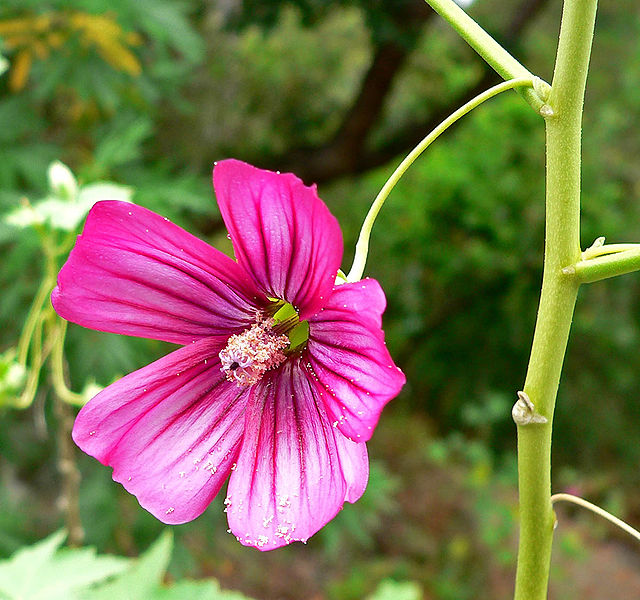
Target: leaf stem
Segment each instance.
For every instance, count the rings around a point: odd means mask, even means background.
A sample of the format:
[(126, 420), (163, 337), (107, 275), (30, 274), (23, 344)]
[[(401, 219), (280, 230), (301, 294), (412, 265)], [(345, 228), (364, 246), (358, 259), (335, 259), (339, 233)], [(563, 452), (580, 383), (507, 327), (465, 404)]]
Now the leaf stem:
[(360, 280), (363, 274), (367, 257), (371, 231), (376, 218), (388, 196), (405, 172), (426, 149), (434, 141), (445, 131), (459, 119), (487, 100), (505, 91), (522, 87), (531, 87), (533, 83), (531, 77), (525, 78), (512, 79), (492, 87), (477, 96), (455, 111), (428, 134), (404, 159), (398, 166), (386, 182), (374, 200), (362, 226), (356, 246), (354, 260), (346, 280), (352, 282)]
[[(452, 0), (425, 0), (442, 18), (446, 20), (459, 35), (505, 80), (520, 78), (534, 79), (534, 75), (510, 54), (466, 13), (462, 8)], [(536, 88), (526, 88), (520, 92), (525, 99), (538, 113), (545, 104), (545, 100)]]
[[(595, 257), (581, 260), (574, 264), (564, 269), (565, 273), (574, 275), (580, 283), (590, 283), (640, 270), (640, 245), (636, 244), (603, 245), (602, 250), (610, 249), (610, 252), (591, 255)], [(620, 249), (614, 250), (618, 245)]]

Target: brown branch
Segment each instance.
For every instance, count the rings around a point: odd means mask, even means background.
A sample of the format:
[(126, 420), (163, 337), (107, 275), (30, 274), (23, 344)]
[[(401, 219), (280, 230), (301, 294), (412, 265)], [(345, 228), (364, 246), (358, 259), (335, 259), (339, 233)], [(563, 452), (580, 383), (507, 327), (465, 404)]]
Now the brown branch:
[[(383, 144), (375, 148), (367, 148), (367, 140), (378, 121), (385, 101), (392, 88), (395, 78), (405, 64), (414, 46), (417, 36), (411, 34), (402, 45), (387, 41), (376, 48), (371, 65), (362, 82), (360, 90), (337, 133), (330, 141), (321, 145), (289, 151), (284, 155), (273, 160), (273, 167), (293, 171), (308, 182), (323, 183), (341, 176), (357, 174), (384, 164), (399, 154), (406, 153), (413, 147), (432, 129), (454, 110), (497, 81), (497, 75), (487, 66), (482, 76), (477, 82), (434, 112), (427, 120), (405, 126)], [(501, 37), (503, 45), (508, 49), (519, 44), (523, 30), (529, 25), (546, 5), (549, 0), (524, 0), (514, 14), (509, 25)], [(411, 31), (414, 32), (436, 13), (431, 12), (420, 16), (412, 15)]]
[(80, 473), (76, 464), (76, 450), (71, 435), (74, 422), (74, 414), (72, 408), (60, 398), (54, 397), (54, 404), (55, 413), (58, 421), (56, 438), (58, 453), (57, 465), (61, 480), (61, 491), (58, 501), (58, 507), (64, 515), (68, 534), (68, 542), (71, 547), (80, 547), (84, 540), (84, 530), (82, 526), (79, 508), (79, 499)]
[[(332, 140), (318, 147), (301, 148), (290, 153), (286, 158), (284, 169), (294, 172), (306, 180), (316, 182), (336, 177), (348, 172), (357, 172), (359, 159), (369, 133), (378, 121), (385, 100), (392, 86), (395, 77), (401, 69), (410, 53), (410, 49), (405, 45), (386, 42), (379, 46), (375, 52), (371, 65), (363, 81), (359, 94)], [(281, 163), (278, 168), (284, 168)]]

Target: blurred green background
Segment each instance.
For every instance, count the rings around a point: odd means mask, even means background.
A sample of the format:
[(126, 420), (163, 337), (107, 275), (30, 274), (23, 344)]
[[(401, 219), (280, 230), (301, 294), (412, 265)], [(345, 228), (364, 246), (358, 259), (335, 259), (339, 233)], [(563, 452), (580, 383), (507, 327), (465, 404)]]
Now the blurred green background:
[[(82, 184), (106, 179), (133, 187), (135, 202), (160, 212), (225, 251), (231, 250), (211, 189), (212, 162), (230, 156), (267, 168), (296, 171), (307, 183), (318, 182), (320, 195), (340, 220), (345, 240), (344, 270), (349, 268), (356, 236), (370, 202), (403, 155), (449, 112), (498, 80), (462, 41), (419, 0), (261, 1), (251, 0), (4, 0), (0, 8), (0, 49), (10, 64), (0, 79), (0, 212), (9, 213), (26, 197), (33, 200), (46, 195), (46, 167), (57, 158), (71, 167)], [(228, 533), (220, 499), (196, 522), (174, 528), (175, 546), (166, 581), (214, 576), (224, 586), (266, 600), (303, 598), (349, 600), (367, 597), (385, 580), (415, 581), (426, 599), (510, 598), (514, 566), (517, 517), (515, 432), (509, 411), (524, 380), (541, 279), (544, 214), (544, 131), (541, 119), (513, 92), (480, 108), (440, 139), (409, 171), (390, 197), (374, 229), (367, 274), (382, 281), (389, 302), (384, 322), (389, 348), (409, 380), (401, 396), (390, 404), (370, 445), (373, 475), (366, 495), (308, 543), (265, 554), (241, 546)], [(554, 490), (580, 493), (634, 523), (640, 523), (640, 277), (630, 275), (581, 290), (558, 400), (554, 449)], [(582, 245), (604, 234), (609, 242), (640, 242), (640, 12), (636, 0), (621, 0), (600, 6), (585, 106)], [(43, 377), (39, 394), (29, 410), (0, 409), (0, 558), (61, 528), (55, 433), (58, 426)], [(554, 598), (631, 598), (640, 587), (638, 547), (591, 517), (560, 508), (551, 590)], [(102, 552), (137, 557), (164, 529), (110, 478), (110, 470), (78, 454), (82, 477), (80, 501), (87, 542)], [(532, 71), (550, 82), (561, 11), (561, 0), (475, 0), (469, 12)], [(42, 273), (36, 234), (0, 223), (0, 353), (15, 344)], [(168, 352), (168, 345), (69, 327), (67, 346), (70, 382), (78, 390), (91, 378), (104, 385)]]

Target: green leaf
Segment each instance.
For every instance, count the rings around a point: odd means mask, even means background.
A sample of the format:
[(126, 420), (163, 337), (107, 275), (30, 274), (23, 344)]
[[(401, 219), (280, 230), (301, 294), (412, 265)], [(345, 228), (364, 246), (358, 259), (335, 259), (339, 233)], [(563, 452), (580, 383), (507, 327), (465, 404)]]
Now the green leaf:
[(63, 542), (66, 536), (64, 530), (53, 534), (44, 540), (32, 546), (20, 549), (9, 559), (0, 562), (0, 598), (6, 599), (31, 598), (40, 586), (41, 582), (39, 575), (40, 569), (51, 561), (57, 549)]
[(159, 588), (150, 600), (252, 600), (240, 592), (234, 591), (227, 591), (221, 590), (217, 581), (212, 579), (199, 581), (180, 581), (169, 587)]
[(419, 585), (415, 582), (398, 582), (388, 579), (381, 582), (374, 594), (368, 597), (368, 600), (422, 600), (423, 595)]
[(159, 538), (129, 569), (113, 580), (92, 590), (89, 594), (78, 596), (82, 600), (154, 600), (158, 589), (164, 576), (170, 559), (173, 546), (173, 537), (171, 531), (167, 530)]
[(32, 546), (21, 549), (8, 560), (0, 562), (0, 599), (5, 600), (73, 600), (80, 597), (81, 592), (96, 583), (104, 580), (122, 571), (130, 563), (129, 559), (107, 556), (97, 556), (94, 548), (83, 548), (79, 549), (59, 548), (66, 536), (65, 532), (61, 531)]
[(70, 600), (86, 597), (89, 587), (104, 581), (125, 570), (130, 563), (130, 559), (106, 555), (97, 556), (94, 548), (82, 548), (76, 549), (62, 548), (56, 554), (53, 560), (47, 563), (39, 570), (37, 579), (41, 582), (38, 592), (28, 598), (32, 600)]
[(141, 154), (141, 144), (152, 134), (152, 121), (147, 117), (127, 115), (112, 125), (96, 147), (94, 159), (96, 164), (105, 172), (112, 168), (138, 159)]

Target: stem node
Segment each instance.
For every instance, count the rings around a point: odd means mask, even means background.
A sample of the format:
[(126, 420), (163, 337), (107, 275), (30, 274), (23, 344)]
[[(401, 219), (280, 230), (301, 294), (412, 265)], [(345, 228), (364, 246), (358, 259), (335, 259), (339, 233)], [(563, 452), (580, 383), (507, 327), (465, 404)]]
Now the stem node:
[(547, 423), (547, 418), (537, 413), (534, 405), (527, 394), (523, 391), (517, 391), (518, 399), (512, 409), (512, 418), (518, 427), (534, 424), (542, 424)]

